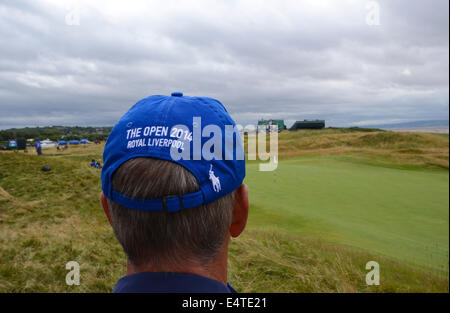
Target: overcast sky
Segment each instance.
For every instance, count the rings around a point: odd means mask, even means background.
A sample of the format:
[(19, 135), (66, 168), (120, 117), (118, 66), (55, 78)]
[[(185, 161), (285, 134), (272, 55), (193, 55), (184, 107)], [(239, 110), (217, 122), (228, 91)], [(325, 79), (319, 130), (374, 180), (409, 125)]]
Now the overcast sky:
[(129, 107), (142, 98), (155, 94), (169, 94), (173, 91), (182, 91), (185, 95), (215, 97), (223, 103), (238, 124), (256, 123), (259, 118), (283, 118), (289, 125), (298, 119), (326, 118), (327, 126), (345, 126), (449, 118), (449, 0), (381, 0), (377, 1), (353, 0), (264, 0), (144, 1), (134, 0), (74, 1), (54, 0), (42, 1), (0, 0), (0, 129), (13, 127), (57, 125), (104, 126), (113, 125)]

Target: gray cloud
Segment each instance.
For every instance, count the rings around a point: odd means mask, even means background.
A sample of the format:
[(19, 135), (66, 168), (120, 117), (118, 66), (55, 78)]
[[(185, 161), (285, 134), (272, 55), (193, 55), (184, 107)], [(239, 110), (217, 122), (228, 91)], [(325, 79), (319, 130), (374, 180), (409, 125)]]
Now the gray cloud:
[[(329, 125), (344, 126), (377, 121), (435, 119), (447, 119), (449, 110), (449, 30), (448, 0), (424, 1), (380, 0), (380, 26), (366, 25), (367, 1), (340, 0), (206, 1), (136, 1), (130, 2), (111, 0), (90, 4), (86, 1), (28, 1), (6, 0), (0, 4), (0, 128), (41, 125), (112, 125), (135, 101), (152, 94), (167, 94), (178, 89), (187, 95), (215, 97), (223, 102), (237, 122), (243, 124), (254, 123), (260, 117), (284, 118), (289, 122), (305, 118), (326, 118)], [(66, 25), (66, 17), (78, 2), (80, 17), (80, 26)]]

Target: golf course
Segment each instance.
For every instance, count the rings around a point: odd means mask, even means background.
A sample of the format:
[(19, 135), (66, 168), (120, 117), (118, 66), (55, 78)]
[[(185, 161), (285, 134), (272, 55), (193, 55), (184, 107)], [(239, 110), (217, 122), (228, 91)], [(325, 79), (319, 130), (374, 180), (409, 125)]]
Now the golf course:
[[(229, 282), (240, 292), (449, 292), (449, 136), (444, 134), (407, 133), (354, 128), (350, 129), (337, 129), (286, 131), (279, 134), (279, 158), (277, 170), (268, 172), (259, 171), (259, 161), (248, 161), (245, 183), (249, 186), (250, 210), (247, 228), (241, 236), (231, 241), (229, 256)], [(104, 144), (71, 146), (66, 151), (58, 151), (54, 148), (44, 150), (42, 157), (30, 152), (0, 151), (0, 292), (110, 292), (117, 280), (125, 274), (126, 259), (100, 206), (100, 170), (88, 166), (92, 158), (101, 162)], [(81, 284), (69, 286), (65, 284), (66, 263), (73, 260), (80, 264)], [(366, 264), (371, 260), (380, 265), (380, 285), (366, 284)], [(52, 170), (48, 172), (41, 171), (42, 166), (49, 166)]]

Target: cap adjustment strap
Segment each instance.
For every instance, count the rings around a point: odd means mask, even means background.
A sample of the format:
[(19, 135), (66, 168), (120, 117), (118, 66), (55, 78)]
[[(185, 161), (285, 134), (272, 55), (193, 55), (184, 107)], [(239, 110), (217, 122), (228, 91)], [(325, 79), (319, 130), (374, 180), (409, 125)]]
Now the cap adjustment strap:
[(150, 199), (146, 199), (132, 198), (124, 195), (112, 189), (112, 195), (111, 200), (121, 205), (126, 207), (131, 208), (138, 210), (153, 211), (157, 211), (176, 212), (182, 209), (186, 208), (190, 208), (198, 206), (204, 203), (203, 195), (201, 191), (199, 191), (192, 193), (178, 196), (176, 195), (168, 195), (161, 198)]

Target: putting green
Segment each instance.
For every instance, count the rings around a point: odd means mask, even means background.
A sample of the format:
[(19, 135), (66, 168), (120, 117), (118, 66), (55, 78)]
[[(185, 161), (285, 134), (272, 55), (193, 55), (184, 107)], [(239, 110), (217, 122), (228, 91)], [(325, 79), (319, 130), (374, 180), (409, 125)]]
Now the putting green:
[(358, 158), (325, 156), (293, 159), (279, 162), (277, 170), (270, 172), (260, 172), (256, 163), (248, 164), (246, 182), (249, 186), (251, 209), (249, 220), (249, 226), (271, 227), (309, 237), (356, 246), (376, 254), (387, 256), (411, 264), (448, 274), (449, 226), (449, 171), (405, 169), (361, 162)]

